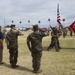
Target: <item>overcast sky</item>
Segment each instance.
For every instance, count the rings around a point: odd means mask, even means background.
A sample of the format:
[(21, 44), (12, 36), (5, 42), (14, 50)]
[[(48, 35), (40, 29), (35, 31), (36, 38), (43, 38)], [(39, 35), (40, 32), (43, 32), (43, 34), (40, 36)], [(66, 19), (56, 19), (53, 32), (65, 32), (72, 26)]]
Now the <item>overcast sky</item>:
[[(61, 19), (62, 24), (63, 24), (62, 19), (65, 18), (65, 22), (64, 24), (65, 26), (69, 26), (74, 20), (75, 22), (75, 0), (0, 0), (0, 25), (4, 26), (5, 25), (10, 25), (12, 20), (15, 22), (13, 23), (17, 25), (15, 26), (20, 26), (25, 27), (29, 26), (28, 21), (29, 19), (30, 21), (30, 26), (32, 26), (32, 24), (38, 24), (39, 19), (41, 22), (39, 26), (40, 27), (48, 27), (49, 25), (48, 18), (50, 18), (50, 25), (52, 26), (56, 26), (57, 24), (57, 5), (59, 2), (59, 8)], [(20, 24), (19, 21), (23, 22)]]

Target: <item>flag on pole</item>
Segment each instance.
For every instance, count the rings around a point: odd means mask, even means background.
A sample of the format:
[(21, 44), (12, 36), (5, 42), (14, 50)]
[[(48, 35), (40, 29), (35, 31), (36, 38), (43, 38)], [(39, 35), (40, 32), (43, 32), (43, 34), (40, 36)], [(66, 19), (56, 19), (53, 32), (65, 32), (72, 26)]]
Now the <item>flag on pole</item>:
[(60, 17), (59, 8), (59, 3), (57, 6), (57, 20), (59, 27), (59, 29), (62, 29), (62, 26)]
[(71, 30), (75, 33), (75, 20), (70, 26)]

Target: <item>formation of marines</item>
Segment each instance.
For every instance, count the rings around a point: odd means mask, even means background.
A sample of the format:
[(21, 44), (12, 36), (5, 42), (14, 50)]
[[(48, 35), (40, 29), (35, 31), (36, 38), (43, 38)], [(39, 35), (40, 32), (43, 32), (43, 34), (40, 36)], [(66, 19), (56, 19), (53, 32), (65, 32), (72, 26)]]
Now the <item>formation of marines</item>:
[[(43, 51), (42, 44), (42, 38), (49, 35), (49, 31), (44, 32), (40, 31), (39, 32), (39, 28), (37, 24), (35, 25), (33, 25), (33, 32), (31, 33), (27, 36), (27, 40), (25, 41), (27, 41), (27, 45), (31, 53), (32, 59), (32, 60), (33, 73), (37, 73), (36, 74), (43, 72), (42, 71), (40, 68), (42, 53), (42, 49)], [(9, 53), (10, 57), (9, 55), (9, 61), (11, 65), (11, 68), (16, 68), (20, 66), (18, 64), (17, 66), (18, 56), (18, 37), (19, 35), (23, 35), (23, 33), (21, 31), (17, 30), (16, 31), (15, 25), (11, 25), (11, 28), (9, 32), (7, 32), (5, 39), (7, 45), (7, 49), (9, 49)], [(52, 38), (51, 36), (51, 42), (47, 49), (48, 51), (53, 48), (55, 48), (56, 52), (59, 52), (60, 48), (61, 49), (59, 41), (59, 37), (60, 37), (62, 33), (61, 34), (61, 30), (57, 30), (57, 29), (58, 28), (54, 27), (53, 26), (51, 34)], [(2, 61), (3, 44), (3, 36), (1, 31), (0, 36), (0, 64), (4, 63)]]

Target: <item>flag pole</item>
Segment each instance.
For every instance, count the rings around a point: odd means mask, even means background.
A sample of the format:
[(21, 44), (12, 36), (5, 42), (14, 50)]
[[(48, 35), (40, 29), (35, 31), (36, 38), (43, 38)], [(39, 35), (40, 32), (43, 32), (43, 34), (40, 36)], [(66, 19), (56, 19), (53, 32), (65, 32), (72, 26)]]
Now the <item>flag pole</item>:
[(6, 22), (4, 17), (4, 29), (5, 31)]
[(62, 29), (62, 25), (60, 17), (59, 8), (59, 4), (57, 4), (57, 22), (59, 26), (58, 25), (59, 29)]

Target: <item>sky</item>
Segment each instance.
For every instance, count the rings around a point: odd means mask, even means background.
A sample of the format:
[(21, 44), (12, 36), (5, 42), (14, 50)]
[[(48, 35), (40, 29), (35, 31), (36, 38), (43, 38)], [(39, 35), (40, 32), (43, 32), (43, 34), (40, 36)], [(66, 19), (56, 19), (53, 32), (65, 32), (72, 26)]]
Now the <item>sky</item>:
[[(0, 0), (0, 25), (3, 27), (7, 25), (11, 25), (13, 23), (10, 21), (15, 21), (13, 22), (16, 26), (17, 27), (32, 27), (33, 24), (38, 24), (40, 28), (41, 27), (49, 27), (50, 24), (52, 27), (59, 25), (57, 23), (57, 5), (59, 2), (59, 10), (61, 19), (61, 23), (62, 23), (64, 27), (67, 26), (71, 25), (72, 22), (75, 21), (75, 0)], [(65, 20), (63, 23), (62, 19), (65, 18)], [(38, 21), (42, 21), (41, 22), (39, 25)], [(48, 20), (50, 17), (50, 23)], [(30, 23), (28, 23), (28, 20), (30, 20)], [(21, 23), (18, 22), (22, 21), (21, 22)]]

